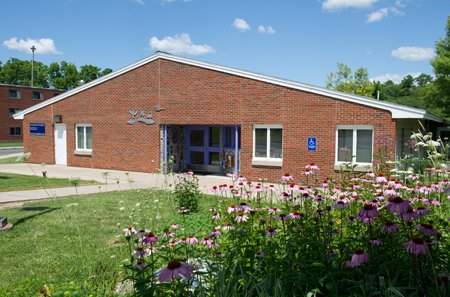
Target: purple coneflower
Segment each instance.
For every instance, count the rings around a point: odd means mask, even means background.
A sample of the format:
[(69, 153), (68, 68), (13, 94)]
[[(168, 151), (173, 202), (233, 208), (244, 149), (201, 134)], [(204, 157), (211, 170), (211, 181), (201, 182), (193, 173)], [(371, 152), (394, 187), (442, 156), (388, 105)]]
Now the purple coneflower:
[(214, 213), (212, 217), (212, 220), (216, 220), (219, 219), (220, 215), (219, 213)]
[(392, 186), (388, 186), (384, 192), (383, 194), (385, 195), (383, 196), (394, 197), (396, 196), (396, 192)]
[(411, 207), (409, 207), (407, 211), (399, 216), (403, 217), (406, 221), (410, 221), (414, 219), (417, 219), (421, 216)]
[(313, 162), (312, 162), (304, 167), (307, 169), (314, 170), (319, 170), (319, 167)]
[(221, 236), (220, 230), (219, 232), (217, 228), (214, 228), (210, 234), (210, 237), (214, 238), (218, 236)]
[(359, 212), (358, 217), (361, 218), (365, 217), (372, 218), (377, 215), (379, 215), (379, 211), (371, 204), (365, 204), (362, 210)]
[(312, 169), (306, 168), (302, 174), (305, 175), (311, 175), (315, 173), (311, 170)]
[(425, 215), (431, 212), (430, 211), (428, 208), (421, 206), (417, 208), (416, 211), (420, 216), (421, 216)]
[(371, 179), (369, 178), (374, 178), (375, 177), (375, 173), (373, 171), (369, 170), (365, 175), (366, 178)]
[(169, 282), (173, 280), (174, 279), (179, 279), (181, 275), (189, 279), (192, 277), (193, 272), (193, 268), (189, 265), (185, 263), (181, 263), (180, 261), (176, 260), (169, 262), (167, 266), (160, 271), (159, 276), (159, 280), (162, 282)]
[(264, 252), (258, 252), (257, 254), (256, 252), (256, 257), (259, 258), (263, 258), (265, 256)]
[(157, 242), (155, 241), (157, 241), (159, 237), (154, 234), (153, 232), (149, 232), (143, 239), (144, 240), (142, 240), (144, 244), (153, 244)]
[(377, 238), (373, 238), (369, 240), (369, 243), (373, 245), (381, 245), (382, 243), (382, 241)]
[(234, 204), (232, 204), (229, 208), (228, 206), (227, 212), (230, 213), (237, 211), (236, 205)]
[(271, 236), (275, 236), (277, 232), (277, 230), (272, 228), (269, 229), (265, 231), (266, 235)]
[(409, 201), (405, 200), (404, 200), (400, 197), (393, 197), (395, 198), (390, 198), (386, 204), (386, 208), (392, 213), (402, 214), (406, 212), (407, 212), (410, 207), (410, 205)]
[(139, 248), (135, 250), (134, 249), (133, 256), (136, 257), (138, 259), (142, 259), (142, 258), (147, 255), (146, 254), (145, 250), (143, 248)]
[(339, 201), (335, 204), (334, 203), (333, 208), (345, 208), (350, 206), (342, 200), (341, 200)]
[(282, 211), (280, 210), (282, 209), (276, 208), (269, 208), (268, 211), (269, 214), (274, 214)]
[(418, 256), (417, 255), (423, 254), (424, 255), (428, 253), (429, 252), (429, 248), (428, 246), (423, 239), (418, 237), (414, 237), (412, 240), (405, 243), (403, 243), (403, 245), (406, 249), (408, 253)]
[(283, 214), (280, 214), (277, 218), (276, 216), (275, 220), (286, 221), (290, 219), (290, 216), (282, 213)]
[(368, 254), (364, 253), (364, 251), (362, 250), (355, 250), (351, 260), (346, 262), (347, 267), (353, 268), (356, 267), (360, 266), (365, 263), (368, 262), (369, 258)]
[(240, 203), (240, 204), (236, 206), (236, 209), (245, 213), (251, 212), (249, 211), (252, 210), (252, 206), (247, 204), (248, 203)]
[(299, 212), (295, 211), (293, 212), (292, 212), (288, 215), (292, 218), (295, 219), (299, 219), (301, 218), (301, 214)]
[(137, 233), (135, 229), (131, 226), (130, 226), (125, 229), (124, 230), (124, 236), (128, 239), (132, 236), (136, 234)]
[(289, 183), (289, 182), (293, 181), (293, 177), (288, 173), (285, 173), (281, 178), (281, 182), (285, 183)]
[(378, 183), (387, 183), (387, 180), (383, 173), (380, 172), (376, 178), (375, 182), (376, 181)]
[(176, 234), (174, 232), (168, 231), (164, 233), (163, 236), (165, 238), (171, 237), (175, 237)]
[(420, 232), (425, 235), (432, 236), (437, 234), (438, 233), (436, 229), (433, 228), (432, 224), (419, 224), (418, 227), (419, 232)]
[(144, 229), (140, 229), (136, 234), (136, 237), (137, 235), (140, 239), (141, 238), (143, 237), (149, 232)]
[(216, 186), (213, 186), (212, 189), (211, 187), (209, 191), (213, 193), (217, 193), (219, 190), (220, 189)]
[(135, 265), (134, 264), (134, 268), (141, 270), (145, 268), (147, 266), (144, 261), (143, 261), (139, 259)]
[(398, 225), (394, 224), (391, 220), (387, 220), (382, 228), (382, 233), (392, 233), (398, 231), (399, 229)]
[(234, 228), (234, 227), (231, 223), (228, 223), (221, 229), (226, 230), (230, 230)]

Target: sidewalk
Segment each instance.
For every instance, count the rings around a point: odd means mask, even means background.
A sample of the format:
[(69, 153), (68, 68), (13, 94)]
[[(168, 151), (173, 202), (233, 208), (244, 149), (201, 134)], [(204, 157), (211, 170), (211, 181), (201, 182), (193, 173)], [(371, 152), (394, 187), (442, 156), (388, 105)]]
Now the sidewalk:
[[(99, 169), (76, 167), (72, 167), (61, 165), (52, 165), (28, 164), (21, 163), (17, 164), (0, 164), (0, 172), (28, 175), (33, 175), (42, 176), (42, 172), (45, 171), (48, 178), (70, 178), (75, 177), (87, 180), (95, 180), (102, 184), (97, 185), (78, 186), (78, 194), (86, 194), (120, 190), (139, 189), (159, 189), (166, 188), (174, 182), (174, 177), (166, 177), (162, 174), (135, 172), (129, 172), (127, 176), (126, 171)], [(8, 192), (0, 192), (0, 203), (27, 201), (74, 195), (76, 195), (75, 187), (70, 187), (66, 188), (60, 188), (32, 190)], [(198, 176), (200, 187), (203, 192), (207, 193), (212, 186), (226, 183), (230, 183), (230, 179), (224, 176), (207, 175), (203, 176)], [(107, 180), (107, 184), (105, 184), (104, 172), (108, 172)]]

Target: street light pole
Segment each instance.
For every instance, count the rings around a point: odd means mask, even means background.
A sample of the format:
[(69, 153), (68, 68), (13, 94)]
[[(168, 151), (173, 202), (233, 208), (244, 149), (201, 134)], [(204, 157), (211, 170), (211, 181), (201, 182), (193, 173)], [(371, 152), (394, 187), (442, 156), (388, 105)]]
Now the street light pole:
[(31, 87), (33, 87), (34, 79), (34, 53), (36, 49), (34, 45), (31, 47), (32, 53), (32, 57), (31, 78)]

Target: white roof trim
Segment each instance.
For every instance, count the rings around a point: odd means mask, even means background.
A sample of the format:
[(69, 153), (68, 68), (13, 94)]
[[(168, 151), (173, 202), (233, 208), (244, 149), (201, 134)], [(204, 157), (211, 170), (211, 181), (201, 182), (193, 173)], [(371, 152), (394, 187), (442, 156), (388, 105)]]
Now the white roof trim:
[(348, 94), (332, 90), (310, 85), (260, 74), (205, 62), (190, 59), (162, 52), (157, 52), (152, 55), (135, 63), (122, 68), (83, 85), (40, 103), (15, 114), (13, 119), (23, 119), (25, 115), (39, 109), (57, 102), (123, 74), (134, 69), (158, 59), (163, 59), (199, 67), (230, 74), (294, 89), (318, 94), (345, 101), (385, 110), (390, 111), (393, 119), (425, 119), (440, 122), (445, 122), (445, 120), (427, 112), (426, 110), (413, 108), (383, 101), (376, 100), (371, 98)]

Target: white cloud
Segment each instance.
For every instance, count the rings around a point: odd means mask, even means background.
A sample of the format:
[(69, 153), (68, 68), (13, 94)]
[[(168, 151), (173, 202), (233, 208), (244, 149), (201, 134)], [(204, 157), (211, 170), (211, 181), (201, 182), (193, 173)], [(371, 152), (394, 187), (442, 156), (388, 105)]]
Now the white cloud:
[(143, 5), (145, 4), (144, 0), (133, 0), (137, 3)]
[(251, 29), (249, 25), (245, 20), (238, 18), (236, 18), (232, 24), (232, 26), (239, 30), (239, 31), (244, 32), (245, 32)]
[(175, 54), (185, 54), (194, 56), (199, 55), (210, 53), (216, 51), (211, 47), (205, 44), (201, 45), (192, 43), (190, 36), (186, 33), (172, 36), (167, 36), (160, 40), (156, 37), (152, 37), (149, 41), (151, 48), (157, 50), (166, 51)]
[(383, 83), (389, 80), (393, 81), (395, 83), (400, 83), (407, 75), (411, 75), (414, 78), (418, 77), (421, 73), (419, 72), (409, 72), (411, 73), (401, 74), (393, 74), (389, 73), (375, 77), (371, 78), (371, 81), (379, 81), (382, 83)]
[(398, 9), (394, 7), (385, 7), (387, 8), (382, 8), (367, 15), (367, 19), (366, 21), (367, 23), (371, 23), (380, 21), (385, 18), (388, 17), (389, 14), (398, 15), (404, 15), (404, 12), (403, 12)]
[(396, 49), (392, 50), (391, 55), (392, 56), (396, 58), (408, 61), (420, 61), (429, 60), (434, 57), (435, 53), (433, 48), (424, 48), (408, 46), (404, 46), (406, 47), (400, 47)]
[(352, 8), (362, 9), (363, 8), (370, 8), (379, 0), (326, 0), (322, 2), (322, 9), (329, 11), (335, 11), (343, 9)]
[(276, 33), (275, 28), (274, 30), (272, 26), (263, 27), (265, 26), (262, 25), (258, 26), (258, 32), (264, 34), (264, 33), (269, 34), (274, 34)]
[(22, 51), (23, 52), (32, 53), (31, 48), (34, 45), (36, 49), (35, 53), (38, 54), (44, 55), (59, 54), (63, 54), (56, 50), (53, 39), (47, 38), (38, 39), (38, 40), (27, 38), (26, 40), (22, 39), (19, 40), (15, 37), (10, 39), (3, 42), (3, 45), (9, 49)]

